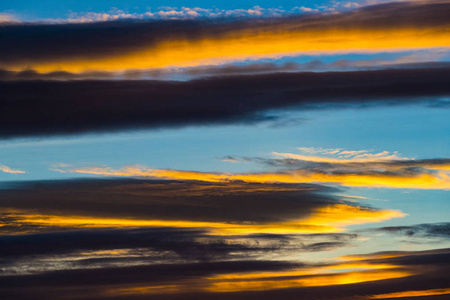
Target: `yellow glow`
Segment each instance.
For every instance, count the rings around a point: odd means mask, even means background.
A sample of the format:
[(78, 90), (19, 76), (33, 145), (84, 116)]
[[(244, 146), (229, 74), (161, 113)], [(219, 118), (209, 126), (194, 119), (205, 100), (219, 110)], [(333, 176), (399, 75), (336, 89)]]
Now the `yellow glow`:
[(226, 292), (249, 291), (258, 291), (275, 289), (299, 287), (327, 286), (334, 285), (352, 284), (356, 283), (380, 280), (398, 278), (409, 276), (414, 274), (406, 271), (394, 271), (379, 270), (375, 271), (355, 272), (336, 274), (319, 275), (295, 279), (277, 280), (245, 281), (233, 281), (212, 283), (210, 287), (207, 290), (215, 292)]
[(196, 180), (212, 182), (241, 181), (253, 183), (320, 183), (334, 183), (349, 186), (368, 187), (391, 188), (432, 189), (450, 189), (450, 176), (443, 172), (427, 173), (416, 175), (409, 174), (405, 175), (367, 174), (339, 174), (309, 173), (302, 171), (289, 171), (282, 173), (247, 173), (241, 174), (219, 173), (215, 173), (175, 170), (153, 169), (146, 168), (138, 167), (127, 167), (117, 170), (106, 168), (90, 168), (72, 169), (67, 171), (63, 170), (57, 171), (113, 176), (127, 176), (159, 178), (181, 180)]
[[(181, 292), (228, 292), (251, 291), (260, 291), (287, 288), (340, 285), (405, 277), (415, 275), (412, 272), (400, 270), (391, 270), (400, 266), (385, 264), (375, 264), (343, 263), (337, 265), (312, 267), (296, 269), (287, 271), (235, 273), (219, 274), (210, 277), (175, 281), (169, 285), (151, 286), (139, 286), (119, 288), (108, 291), (109, 294), (145, 294)], [(363, 271), (350, 271), (342, 273), (338, 273), (334, 270), (341, 270), (343, 269), (363, 269)]]
[[(263, 278), (272, 273), (255, 274), (247, 278), (246, 274), (226, 274), (208, 278), (200, 278), (196, 280), (182, 280), (170, 285), (150, 286), (128, 287), (110, 290), (108, 294), (120, 295), (129, 294), (158, 294), (178, 292), (228, 292), (251, 291), (261, 291), (277, 289), (322, 286), (329, 286), (349, 284), (405, 277), (413, 275), (414, 273), (403, 271), (381, 270), (369, 270), (371, 271), (340, 273), (338, 274), (322, 274), (318, 275), (313, 271), (312, 273), (304, 272), (286, 272), (278, 274), (277, 280), (257, 280)], [(299, 278), (293, 278), (290, 276), (303, 276)], [(286, 280), (280, 277), (286, 275)]]
[(81, 216), (65, 216), (30, 214), (24, 213), (16, 216), (15, 220), (10, 224), (2, 224), (2, 226), (28, 224), (47, 226), (86, 228), (94, 227), (98, 228), (115, 227), (166, 227), (189, 228), (203, 228), (208, 230), (211, 234), (222, 235), (228, 235), (262, 233), (277, 233), (281, 234), (300, 233), (318, 233), (341, 232), (345, 230), (343, 226), (349, 225), (383, 221), (384, 220), (404, 216), (404, 214), (398, 211), (386, 210), (370, 210), (360, 207), (354, 207), (347, 205), (340, 204), (327, 207), (316, 209), (310, 217), (293, 221), (276, 223), (257, 223), (247, 224), (216, 222), (207, 222), (184, 220), (150, 220), (119, 218), (108, 218)]
[(355, 29), (314, 30), (303, 28), (294, 30), (290, 29), (284, 29), (283, 25), (270, 28), (260, 28), (255, 30), (243, 29), (216, 37), (205, 37), (199, 40), (164, 40), (146, 49), (138, 49), (134, 52), (101, 58), (68, 58), (47, 62), (29, 61), (6, 66), (9, 70), (18, 71), (30, 68), (42, 73), (57, 71), (80, 72), (91, 70), (114, 71), (122, 71), (128, 69), (138, 69), (176, 67), (187, 67), (216, 64), (228, 62), (271, 57), (290, 56), (305, 54), (393, 51), (400, 51), (450, 46), (450, 33), (445, 27), (426, 29), (408, 28), (410, 29), (401, 28), (385, 30)]
[(341, 204), (335, 204), (337, 205), (328, 206), (317, 209), (313, 215), (303, 223), (306, 224), (326, 224), (330, 226), (342, 227), (343, 226), (383, 221), (388, 219), (406, 216), (406, 214), (393, 210), (378, 210), (368, 209)]
[(340, 260), (353, 261), (364, 261), (370, 259), (384, 259), (400, 257), (408, 255), (407, 253), (399, 253), (397, 254), (381, 254), (361, 255), (352, 255), (344, 256), (336, 258), (336, 259)]
[(413, 291), (409, 291), (393, 293), (376, 295), (369, 296), (368, 299), (379, 299), (394, 298), (415, 297), (428, 296), (441, 295), (450, 294), (450, 288), (445, 288), (447, 289), (433, 289), (429, 290)]
[(352, 263), (348, 262), (350, 263), (343, 263), (335, 265), (324, 267), (325, 269), (329, 269), (333, 270), (334, 269), (338, 270), (349, 269), (385, 269), (398, 268), (398, 266), (389, 264), (381, 264), (361, 263)]
[(301, 276), (312, 275), (329, 272), (330, 271), (337, 270), (362, 269), (367, 270), (386, 269), (399, 268), (396, 265), (384, 264), (354, 263), (342, 263), (340, 264), (308, 268), (302, 268), (289, 271), (269, 272), (256, 272), (244, 273), (222, 274), (217, 275), (209, 278), (210, 279), (222, 280), (229, 279), (235, 280), (240, 279), (252, 279), (271, 278), (282, 277)]

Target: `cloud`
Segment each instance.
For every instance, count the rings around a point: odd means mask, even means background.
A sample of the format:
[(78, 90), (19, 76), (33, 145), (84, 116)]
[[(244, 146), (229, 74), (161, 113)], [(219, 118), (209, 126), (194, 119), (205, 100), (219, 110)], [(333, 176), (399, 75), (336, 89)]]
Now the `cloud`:
[[(390, 188), (437, 189), (448, 189), (450, 185), (449, 177), (450, 159), (446, 158), (417, 160), (403, 157), (397, 152), (384, 151), (377, 153), (367, 150), (352, 151), (341, 149), (302, 148), (301, 151), (312, 154), (319, 153), (323, 156), (316, 156), (273, 152), (274, 155), (281, 158), (241, 157), (230, 157), (238, 161), (254, 162), (276, 170), (269, 172), (230, 174), (222, 174), (210, 179), (204, 175), (205, 180), (241, 180), (253, 182), (325, 182), (351, 186), (381, 187)], [(154, 176), (164, 176), (164, 171), (155, 172)], [(168, 172), (165, 176), (169, 178), (176, 178), (176, 174), (172, 175)], [(91, 169), (91, 173), (102, 173), (98, 170)], [(199, 173), (196, 177), (200, 179), (202, 175)], [(152, 176), (150, 171), (147, 176)], [(79, 171), (83, 173), (83, 170), (74, 170)], [(134, 172), (138, 176), (137, 171)]]
[(50, 81), (34, 81), (0, 82), (0, 137), (5, 138), (70, 134), (151, 128), (164, 128), (201, 125), (236, 124), (253, 124), (257, 122), (278, 120), (277, 113), (287, 109), (301, 110), (343, 107), (364, 107), (372, 105), (401, 105), (431, 101), (439, 101), (439, 97), (444, 97), (450, 94), (448, 82), (450, 68), (389, 70), (319, 73), (282, 73), (262, 75), (215, 77), (184, 82), (164, 81), (72, 81), (68, 82)]
[(253, 260), (184, 262), (169, 264), (157, 264), (141, 266), (132, 266), (72, 269), (64, 268), (59, 270), (28, 274), (20, 274), (2, 276), (3, 284), (0, 291), (11, 299), (24, 299), (23, 295), (32, 295), (36, 298), (56, 299), (65, 299), (69, 290), (71, 299), (146, 299), (150, 298), (155, 299), (243, 299), (254, 298), (266, 300), (271, 299), (370, 299), (396, 293), (406, 295), (433, 293), (437, 295), (439, 290), (447, 289), (448, 280), (443, 279), (442, 275), (449, 271), (449, 249), (415, 252), (399, 252), (397, 257), (380, 258), (376, 255), (366, 254), (363, 261), (344, 260), (318, 264), (284, 261)]
[(222, 161), (235, 163), (239, 161), (231, 156), (226, 156), (219, 159)]
[(422, 290), (418, 291), (416, 290), (401, 292), (385, 294), (374, 295), (369, 297), (368, 299), (384, 299), (403, 298), (407, 298), (412, 299), (409, 297), (422, 297), (426, 296), (443, 295), (450, 294), (450, 289), (446, 288), (448, 289), (442, 289)]
[[(223, 182), (272, 183), (324, 183), (351, 186), (386, 188), (433, 189), (450, 189), (450, 159), (445, 158), (439, 159), (432, 159), (416, 160), (399, 157), (397, 153), (392, 154), (386, 151), (374, 154), (358, 151), (339, 151), (335, 153), (347, 156), (353, 156), (353, 158), (335, 158), (311, 156), (283, 153), (285, 154), (274, 153), (279, 156), (286, 157), (281, 159), (259, 158), (243, 158), (247, 161), (252, 161), (276, 168), (276, 170), (247, 173), (236, 173), (204, 172), (164, 169), (154, 169), (143, 166), (127, 166), (120, 169), (114, 169), (106, 167), (62, 168), (54, 170), (64, 173), (75, 173), (108, 176), (147, 178), (158, 178), (174, 180), (195, 180), (209, 182)], [(231, 157), (227, 159), (239, 160), (237, 158)]]
[[(61, 270), (73, 270), (144, 266), (152, 266), (164, 264), (177, 264), (234, 261), (245, 261), (262, 259), (281, 260), (303, 253), (327, 251), (350, 246), (357, 235), (354, 234), (274, 235), (225, 236), (208, 235), (206, 231), (178, 228), (153, 227), (153, 228), (138, 227), (129, 229), (104, 229), (94, 228), (75, 231), (58, 231), (49, 233), (44, 231), (38, 233), (0, 236), (1, 249), (0, 276), (23, 275), (30, 275)], [(294, 265), (300, 266), (304, 263), (290, 262)]]
[[(75, 73), (60, 71), (45, 73), (39, 73), (33, 70), (19, 71), (11, 71), (0, 69), (0, 81), (55, 80), (65, 81), (72, 80), (140, 80), (144, 79), (171, 80), (178, 80), (181, 78), (188, 80), (205, 77), (220, 76), (247, 75), (266, 74), (270, 73), (291, 72), (320, 71), (320, 72), (339, 71), (373, 70), (390, 68), (401, 69), (434, 68), (450, 68), (450, 62), (438, 61), (448, 50), (439, 49), (440, 56), (434, 55), (432, 50), (428, 50), (427, 54), (423, 53), (417, 53), (404, 56), (394, 61), (377, 59), (369, 60), (345, 60), (341, 59), (330, 63), (327, 63), (317, 59), (304, 63), (288, 62), (280, 64), (269, 62), (262, 62), (239, 64), (212, 65), (180, 68), (159, 68), (139, 70), (129, 70), (122, 72), (90, 71)], [(414, 57), (418, 62), (407, 62)], [(404, 63), (396, 63), (397, 60)]]
[(334, 163), (341, 164), (357, 162), (357, 163), (368, 162), (373, 162), (371, 163), (379, 162), (408, 160), (410, 161), (413, 159), (404, 158), (398, 155), (398, 152), (391, 153), (388, 151), (384, 151), (377, 153), (369, 153), (374, 151), (364, 150), (359, 150), (355, 151), (339, 149), (326, 149), (304, 148), (299, 148), (299, 150), (309, 153), (319, 153), (328, 155), (332, 155), (335, 157), (313, 156), (309, 156), (297, 154), (287, 153), (281, 153), (273, 152), (274, 155), (285, 158), (296, 160), (309, 162), (326, 163)]
[(152, 10), (151, 9), (143, 13), (127, 13), (121, 10), (113, 9), (108, 12), (71, 13), (67, 19), (46, 19), (45, 21), (49, 23), (83, 23), (98, 22), (135, 19), (144, 20), (159, 20), (163, 19), (174, 20), (198, 19), (213, 18), (240, 18), (263, 17), (273, 17), (292, 14), (295, 10), (286, 10), (278, 8), (263, 8), (258, 5), (248, 9), (220, 9), (216, 7), (212, 8), (188, 7), (162, 7)]
[(348, 203), (332, 194), (334, 190), (319, 185), (297, 184), (266, 184), (235, 182), (222, 182), (216, 183), (189, 181), (163, 181), (129, 180), (99, 180), (40, 182), (1, 190), (2, 199), (0, 203), (3, 210), (1, 231), (10, 234), (89, 228), (171, 227), (197, 229), (213, 235), (246, 235), (260, 233), (290, 234), (313, 233), (334, 233), (344, 231), (348, 225), (369, 223), (404, 216), (400, 211), (379, 209)]
[[(221, 64), (232, 61), (285, 56), (296, 56), (300, 53), (341, 53), (395, 51), (410, 49), (425, 49), (439, 47), (448, 47), (448, 34), (445, 29), (448, 25), (448, 3), (432, 3), (413, 2), (409, 3), (392, 3), (376, 6), (371, 6), (347, 13), (277, 18), (253, 19), (141, 21), (124, 21), (78, 24), (38, 25), (32, 24), (9, 25), (0, 27), (0, 39), (9, 46), (0, 50), (0, 67), (12, 71), (34, 70), (43, 73), (59, 71), (80, 72), (91, 70), (104, 71), (121, 71), (129, 69), (140, 69), (196, 66), (208, 64)], [(15, 39), (19, 34), (22, 39)]]
[(415, 237), (424, 238), (437, 238), (450, 239), (450, 223), (432, 223), (430, 224), (420, 224), (409, 226), (396, 226), (382, 227), (374, 230), (392, 234), (409, 237), (410, 238), (417, 238)]
[(0, 12), (0, 26), (4, 25), (9, 23), (10, 24), (18, 23), (19, 22), (17, 16), (14, 15), (9, 13), (4, 13)]
[(15, 169), (11, 169), (10, 167), (3, 165), (0, 164), (0, 171), (5, 173), (18, 174), (22, 174), (27, 172), (24, 171)]

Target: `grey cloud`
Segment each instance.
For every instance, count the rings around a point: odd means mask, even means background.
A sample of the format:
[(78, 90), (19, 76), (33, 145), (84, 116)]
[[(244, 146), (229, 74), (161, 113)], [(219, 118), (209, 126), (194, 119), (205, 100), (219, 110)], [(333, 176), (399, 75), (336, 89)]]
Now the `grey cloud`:
[[(253, 222), (260, 223), (280, 222), (307, 217), (314, 209), (339, 202), (341, 200), (332, 194), (334, 189), (318, 185), (304, 184), (266, 184), (233, 182), (225, 183), (214, 183), (190, 181), (126, 180), (96, 180), (70, 180), (31, 182), (14, 185), (7, 189), (0, 190), (0, 207), (11, 210), (33, 211), (33, 213), (84, 216), (152, 219), (202, 221), (240, 223)], [(2, 216), (11, 222), (5, 229), (14, 231), (14, 224), (27, 225), (26, 219), (22, 219), (20, 214), (9, 213)]]
[(280, 73), (260, 75), (215, 77), (184, 82), (166, 81), (113, 81), (6, 81), (0, 82), (0, 138), (7, 138), (75, 134), (95, 132), (109, 132), (113, 131), (230, 124), (254, 124), (258, 122), (281, 120), (284, 111), (289, 110), (305, 111), (313, 109), (328, 109), (342, 107), (362, 108), (377, 105), (404, 105), (421, 103), (438, 104), (440, 98), (450, 95), (449, 81), (450, 75), (450, 68), (436, 68), (432, 69), (409, 69), (343, 72), (311, 73)]
[(374, 230), (392, 234), (414, 238), (414, 237), (427, 238), (437, 238), (450, 239), (450, 223), (431, 223), (429, 224), (420, 224), (408, 226), (396, 226), (382, 227)]

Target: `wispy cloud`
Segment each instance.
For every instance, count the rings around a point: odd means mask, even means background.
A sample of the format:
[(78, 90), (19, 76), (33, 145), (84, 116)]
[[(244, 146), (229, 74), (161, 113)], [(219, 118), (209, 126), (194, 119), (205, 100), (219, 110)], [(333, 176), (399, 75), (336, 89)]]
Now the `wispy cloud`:
[(7, 166), (3, 165), (0, 164), (0, 171), (5, 173), (18, 174), (22, 174), (27, 172), (21, 170), (15, 169), (13, 169)]
[[(274, 155), (282, 157), (287, 158), (306, 161), (312, 162), (335, 163), (369, 162), (391, 161), (406, 160), (413, 160), (410, 158), (406, 158), (399, 156), (397, 151), (391, 153), (388, 151), (384, 151), (377, 153), (369, 153), (374, 151), (366, 150), (354, 150), (332, 149), (328, 149), (306, 148), (303, 147), (298, 149), (310, 154), (316, 153), (329, 155), (328, 157), (324, 156), (309, 156), (297, 154), (287, 153), (281, 153), (273, 152)], [(330, 155), (335, 157), (329, 157)]]

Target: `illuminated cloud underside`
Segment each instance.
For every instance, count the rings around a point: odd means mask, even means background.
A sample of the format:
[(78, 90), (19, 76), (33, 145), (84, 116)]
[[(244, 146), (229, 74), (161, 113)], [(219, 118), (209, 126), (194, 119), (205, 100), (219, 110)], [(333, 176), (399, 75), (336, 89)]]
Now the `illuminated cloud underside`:
[(397, 298), (418, 297), (430, 296), (441, 295), (450, 294), (450, 289), (434, 289), (430, 290), (417, 290), (401, 292), (386, 294), (384, 294), (369, 296), (368, 299), (386, 299)]
[[(278, 289), (342, 285), (406, 277), (415, 274), (410, 270), (394, 270), (401, 267), (400, 266), (385, 264), (351, 264), (344, 263), (322, 267), (303, 268), (296, 270), (277, 272), (239, 273), (215, 275), (201, 280), (184, 280), (167, 285), (155, 286), (146, 286), (114, 289), (107, 292), (112, 295), (153, 294), (175, 293), (186, 292), (213, 292), (217, 293), (249, 291), (264, 291)], [(347, 270), (342, 273), (341, 270)]]
[[(43, 73), (58, 71), (75, 72), (96, 71), (121, 71), (130, 69), (139, 70), (152, 68), (185, 67), (222, 64), (227, 62), (251, 60), (308, 54), (356, 53), (371, 53), (440, 48), (446, 49), (450, 47), (449, 25), (444, 13), (448, 10), (449, 3), (417, 3), (386, 4), (335, 15), (320, 15), (248, 20), (231, 20), (220, 22), (198, 21), (187, 21), (151, 23), (113, 23), (105, 25), (92, 24), (45, 25), (54, 27), (54, 32), (42, 27), (36, 26), (36, 37), (24, 35), (22, 44), (11, 44), (11, 49), (3, 54), (5, 59), (0, 60), (0, 66), (10, 71), (33, 70)], [(86, 40), (91, 40), (89, 29), (98, 30), (99, 39), (95, 39), (90, 43), (80, 43), (79, 35), (86, 35)], [(44, 49), (35, 43), (37, 39), (41, 43), (48, 41), (48, 48)], [(15, 33), (9, 33), (7, 25), (4, 29), (5, 40)], [(17, 57), (14, 50), (16, 46), (18, 53), (24, 52), (21, 57)], [(59, 43), (62, 36), (65, 44)], [(74, 48), (67, 48), (72, 42)]]
[(106, 59), (61, 61), (52, 63), (37, 63), (12, 66), (11, 70), (16, 71), (31, 68), (39, 72), (46, 73), (56, 71), (81, 72), (90, 70), (113, 71), (121, 71), (129, 69), (139, 69), (177, 67), (189, 67), (205, 65), (214, 65), (251, 59), (274, 58), (284, 56), (297, 56), (301, 54), (312, 55), (338, 53), (371, 53), (379, 51), (401, 51), (449, 46), (450, 34), (441, 31), (433, 32), (412, 30), (398, 31), (343, 31), (339, 32), (329, 31), (304, 33), (302, 32), (268, 33), (260, 35), (250, 34), (240, 34), (236, 37), (225, 37), (219, 40), (210, 39), (197, 42), (193, 41), (167, 41), (152, 49), (136, 52), (126, 56), (120, 56)]
[(406, 216), (399, 211), (391, 210), (378, 210), (341, 204), (337, 204), (316, 209), (311, 216), (305, 219), (276, 223), (260, 223), (246, 224), (215, 222), (204, 222), (184, 220), (154, 220), (98, 217), (82, 216), (48, 215), (27, 214), (26, 212), (17, 211), (13, 211), (16, 215), (14, 220), (9, 222), (3, 222), (2, 226), (22, 226), (26, 225), (75, 228), (97, 228), (120, 227), (167, 227), (190, 228), (200, 228), (204, 230), (208, 230), (211, 234), (222, 235), (248, 234), (263, 233), (285, 234), (312, 233), (323, 233), (340, 232), (345, 231), (346, 226), (351, 225), (385, 221), (386, 220)]
[(90, 174), (109, 176), (143, 177), (187, 180), (197, 180), (215, 182), (237, 181), (267, 183), (279, 182), (286, 183), (333, 183), (348, 186), (367, 187), (400, 188), (425, 189), (450, 189), (450, 178), (447, 171), (448, 165), (441, 166), (433, 166), (441, 171), (435, 173), (403, 174), (393, 174), (388, 172), (384, 173), (369, 172), (365, 173), (351, 172), (344, 174), (332, 174), (308, 172), (301, 170), (259, 173), (236, 174), (222, 173), (211, 173), (190, 171), (151, 169), (137, 166), (135, 167), (127, 167), (116, 170), (109, 168), (84, 168), (65, 170), (56, 170), (62, 172)]

